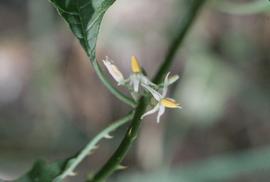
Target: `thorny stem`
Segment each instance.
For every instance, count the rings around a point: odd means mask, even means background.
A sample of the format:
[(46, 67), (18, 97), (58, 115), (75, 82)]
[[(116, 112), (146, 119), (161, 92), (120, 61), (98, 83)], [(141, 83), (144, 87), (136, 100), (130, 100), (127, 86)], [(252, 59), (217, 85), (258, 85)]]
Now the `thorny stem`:
[(97, 144), (100, 140), (109, 136), (110, 132), (114, 131), (114, 130), (131, 120), (134, 114), (134, 112), (130, 112), (129, 114), (122, 118), (116, 121), (112, 124), (107, 127), (98, 134), (85, 146), (83, 150), (80, 151), (79, 154), (69, 160), (68, 164), (69, 164), (65, 169), (53, 182), (59, 182), (63, 181), (63, 179), (73, 174), (74, 173), (74, 169), (80, 164), (82, 160), (86, 157), (95, 149)]
[[(149, 102), (149, 96), (145, 97), (142, 97), (139, 102), (137, 108), (136, 106), (135, 114), (129, 127), (121, 143), (115, 152), (111, 157), (97, 173), (92, 178), (87, 181), (89, 182), (97, 182), (102, 181), (111, 174), (115, 171), (122, 161), (133, 142), (136, 138), (137, 134), (141, 121), (141, 117), (143, 113), (144, 113)], [(160, 67), (153, 81), (157, 84), (161, 83), (163, 77), (170, 67), (174, 57), (178, 49), (181, 45), (196, 16), (204, 3), (207, 1), (205, 0), (193, 0), (189, 10), (182, 23), (176, 38), (172, 43), (170, 47), (169, 51), (163, 63)]]
[(118, 167), (125, 156), (129, 148), (135, 139), (136, 139), (138, 130), (141, 122), (141, 117), (145, 110), (147, 105), (146, 97), (142, 97), (139, 101), (139, 103), (135, 112), (134, 116), (128, 129), (123, 140), (118, 148), (115, 152), (102, 168), (101, 168), (99, 172), (94, 175), (93, 178), (88, 180), (88, 182), (96, 182), (101, 181), (105, 178), (113, 173), (117, 168)]
[[(134, 112), (131, 112), (126, 116), (120, 119), (114, 123), (103, 130), (80, 151), (79, 154), (69, 160), (71, 164), (57, 177), (55, 179), (53, 182), (59, 182), (61, 181), (68, 176), (72, 175), (75, 168), (80, 164), (83, 159), (89, 155), (91, 151), (95, 149), (96, 145), (101, 139), (105, 137), (106, 133), (108, 135), (109, 133), (127, 122), (133, 118)], [(109, 90), (118, 98), (124, 102), (132, 106), (134, 108), (136, 104), (135, 101), (128, 97), (123, 94), (112, 86), (107, 78), (103, 73), (99, 65), (96, 60), (95, 58), (93, 62), (91, 62), (97, 74), (100, 79)]]

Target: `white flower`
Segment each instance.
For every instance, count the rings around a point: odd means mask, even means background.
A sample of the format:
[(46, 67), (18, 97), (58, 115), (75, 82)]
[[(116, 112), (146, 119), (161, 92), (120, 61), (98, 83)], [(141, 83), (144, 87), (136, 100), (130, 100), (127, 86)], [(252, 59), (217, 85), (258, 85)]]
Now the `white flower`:
[(104, 59), (103, 62), (109, 72), (116, 81), (117, 82), (119, 83), (117, 84), (121, 84), (124, 80), (124, 78), (122, 74), (117, 67), (113, 64), (112, 63), (107, 56), (105, 61)]
[(132, 74), (125, 80), (122, 74), (117, 67), (108, 60), (108, 57), (105, 58), (107, 59), (103, 61), (105, 65), (109, 72), (112, 76), (118, 83), (118, 85), (125, 85), (126, 83), (131, 87), (134, 92), (138, 92), (139, 90), (139, 86), (143, 84), (146, 85), (157, 86), (151, 82), (142, 72), (142, 69), (136, 57), (132, 55), (131, 60), (131, 68)]
[(161, 94), (149, 86), (144, 84), (142, 85), (145, 89), (149, 91), (158, 102), (156, 106), (154, 108), (142, 115), (141, 119), (142, 119), (146, 116), (154, 113), (158, 111), (157, 119), (157, 123), (161, 122), (160, 121), (160, 118), (163, 113), (164, 115), (165, 109), (166, 108), (182, 108), (174, 99), (166, 97), (167, 92), (168, 88), (169, 84), (170, 86), (170, 81), (168, 77), (169, 77), (169, 73), (168, 73), (165, 78), (164, 82), (164, 86)]
[(139, 90), (139, 86), (142, 85), (148, 85), (155, 86), (155, 84), (154, 84), (143, 74), (142, 69), (136, 57), (134, 56), (132, 56), (131, 59), (131, 66), (132, 74), (130, 76), (127, 80), (129, 84), (133, 89), (134, 92), (138, 92)]

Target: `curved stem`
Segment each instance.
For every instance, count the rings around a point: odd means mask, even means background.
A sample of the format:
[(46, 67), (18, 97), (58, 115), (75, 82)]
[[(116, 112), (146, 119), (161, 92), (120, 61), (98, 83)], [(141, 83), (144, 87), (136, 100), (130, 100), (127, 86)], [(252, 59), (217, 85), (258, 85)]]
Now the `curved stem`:
[(176, 53), (177, 53), (179, 47), (181, 47), (182, 43), (193, 23), (202, 6), (206, 1), (207, 0), (193, 0), (192, 4), (191, 4), (187, 13), (182, 21), (183, 21), (180, 26), (179, 29), (178, 33), (173, 41), (170, 46), (169, 49), (168, 53), (167, 53), (163, 63), (160, 65), (159, 69), (156, 74), (153, 80), (154, 83), (160, 83), (165, 75), (168, 71), (172, 63)]
[(74, 174), (74, 169), (80, 164), (82, 160), (88, 156), (91, 152), (91, 151), (95, 149), (97, 144), (100, 140), (109, 136), (109, 133), (113, 131), (124, 124), (131, 120), (134, 114), (134, 112), (131, 112), (126, 116), (116, 121), (112, 124), (107, 127), (103, 130), (97, 135), (87, 144), (83, 150), (81, 150), (79, 154), (69, 160), (66, 169), (52, 182), (59, 182), (63, 181), (63, 179)]
[(136, 104), (134, 100), (128, 97), (122, 93), (114, 87), (113, 87), (108, 79), (104, 74), (101, 69), (100, 66), (96, 60), (93, 60), (95, 61), (91, 62), (98, 76), (103, 83), (113, 95), (115, 95), (118, 99), (131, 106), (134, 107), (136, 106)]
[[(144, 113), (149, 102), (149, 96), (140, 99), (133, 118), (131, 123), (121, 143), (117, 149), (108, 161), (104, 165), (91, 179), (87, 180), (89, 182), (98, 182), (103, 180), (114, 172), (120, 164), (133, 142), (136, 138), (141, 121), (141, 117), (143, 113)], [(206, 0), (194, 0), (180, 28), (179, 33), (176, 38), (172, 43), (170, 47), (169, 51), (163, 63), (160, 67), (154, 79), (157, 84), (161, 83), (163, 77), (168, 70), (178, 49), (183, 41), (197, 14), (200, 9)]]

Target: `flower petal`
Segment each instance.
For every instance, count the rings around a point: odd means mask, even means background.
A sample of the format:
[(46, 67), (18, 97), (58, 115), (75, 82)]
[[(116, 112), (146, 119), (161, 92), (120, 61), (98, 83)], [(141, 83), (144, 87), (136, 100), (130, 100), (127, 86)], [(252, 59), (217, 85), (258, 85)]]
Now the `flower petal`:
[(143, 87), (151, 93), (154, 98), (158, 101), (160, 101), (161, 98), (162, 100), (162, 96), (159, 94), (161, 93), (159, 93), (155, 90), (149, 86), (148, 85), (142, 84)]
[(116, 66), (109, 61), (108, 57), (107, 56), (105, 61), (104, 59), (103, 62), (106, 67), (108, 71), (115, 80), (119, 83), (123, 81), (124, 79), (123, 75), (122, 74)]
[(141, 81), (140, 80), (139, 74), (131, 74), (129, 78), (129, 85), (133, 88), (131, 89), (135, 92), (138, 92), (139, 90), (139, 86)]
[(168, 73), (167, 74), (164, 80), (164, 85), (162, 93), (162, 98), (164, 98), (166, 96), (169, 84), (169, 79), (168, 79), (170, 72)]
[(170, 85), (177, 81), (179, 78), (179, 76), (178, 75), (174, 75), (170, 77), (168, 81), (168, 85)]
[(165, 110), (165, 107), (161, 105), (159, 108), (159, 111), (157, 117), (157, 123), (161, 122), (160, 121), (160, 117), (164, 114)]
[(160, 107), (158, 103), (155, 107), (142, 115), (141, 118), (142, 119), (146, 116), (154, 113), (159, 110), (159, 106)]
[(133, 87), (135, 92), (138, 92), (139, 90), (139, 86), (140, 80), (138, 76), (136, 75), (134, 75), (133, 85), (134, 83)]
[(155, 87), (157, 87), (157, 85), (151, 82), (147, 77), (142, 74), (139, 76), (141, 76), (141, 80), (143, 84)]

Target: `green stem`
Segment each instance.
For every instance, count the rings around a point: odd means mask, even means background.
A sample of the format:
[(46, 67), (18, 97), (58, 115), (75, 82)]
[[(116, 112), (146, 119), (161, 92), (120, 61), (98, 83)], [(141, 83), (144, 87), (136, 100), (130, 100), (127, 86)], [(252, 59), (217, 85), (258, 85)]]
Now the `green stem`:
[(179, 47), (181, 47), (182, 43), (193, 23), (202, 6), (206, 1), (207, 0), (193, 0), (192, 4), (191, 4), (187, 13), (184, 17), (181, 24), (180, 25), (178, 33), (173, 41), (170, 46), (169, 49), (168, 53), (167, 53), (163, 63), (160, 65), (159, 69), (156, 74), (153, 80), (154, 83), (160, 83), (168, 71), (172, 63), (176, 53), (177, 53)]
[(145, 97), (141, 98), (137, 107), (133, 118), (129, 128), (128, 129), (125, 136), (117, 150), (115, 152), (102, 168), (94, 175), (92, 179), (88, 180), (88, 182), (96, 182), (101, 181), (105, 178), (113, 173), (117, 168), (120, 164), (127, 152), (129, 148), (133, 142), (136, 138), (137, 134), (141, 121), (141, 119), (140, 119), (142, 115), (145, 111), (147, 103)]
[(95, 149), (97, 144), (100, 140), (110, 135), (108, 134), (124, 124), (131, 120), (134, 114), (134, 112), (131, 112), (126, 116), (118, 120), (112, 124), (107, 127), (103, 130), (97, 135), (87, 144), (83, 150), (81, 150), (79, 154), (75, 157), (70, 159), (67, 165), (67, 168), (53, 181), (55, 182), (59, 182), (63, 181), (63, 179), (73, 174), (74, 169), (80, 164), (82, 160), (88, 156), (91, 152), (91, 151)]
[[(129, 127), (121, 143), (117, 149), (111, 157), (97, 173), (92, 178), (87, 181), (90, 182), (98, 182), (103, 180), (114, 172), (120, 164), (128, 151), (133, 142), (136, 138), (141, 121), (141, 117), (145, 111), (147, 106), (149, 102), (149, 96), (141, 98), (135, 111), (135, 114)], [(168, 70), (178, 49), (183, 41), (195, 18), (198, 12), (206, 0), (194, 0), (180, 28), (179, 33), (174, 41), (173, 41), (169, 51), (164, 61), (156, 75), (154, 81), (158, 84), (162, 82), (163, 77)]]
[(108, 79), (104, 74), (101, 69), (100, 66), (96, 60), (95, 59), (92, 63), (93, 66), (98, 76), (103, 83), (113, 95), (115, 95), (118, 99), (131, 106), (134, 107), (136, 106), (136, 104), (134, 100), (128, 97), (122, 93), (114, 87), (113, 87)]

